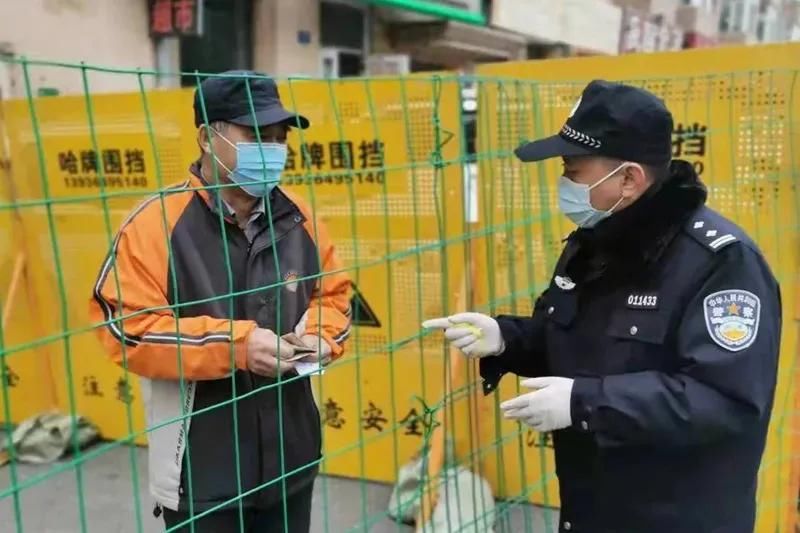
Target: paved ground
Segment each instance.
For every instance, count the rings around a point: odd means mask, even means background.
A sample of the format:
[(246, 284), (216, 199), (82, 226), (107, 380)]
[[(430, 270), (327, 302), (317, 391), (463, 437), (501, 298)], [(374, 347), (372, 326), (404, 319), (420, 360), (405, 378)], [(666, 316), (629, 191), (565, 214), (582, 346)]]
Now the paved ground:
[[(135, 507), (132, 487), (129, 448), (117, 448), (90, 461), (83, 471), (84, 503), (87, 527), (86, 531), (104, 533), (138, 533)], [(319, 478), (315, 490), (315, 499), (312, 532), (337, 533), (351, 531), (365, 531), (381, 533), (400, 532), (404, 533), (413, 532), (413, 528), (396, 524), (384, 516), (391, 488), (376, 484), (367, 484), (363, 493), (366, 497), (366, 520), (362, 513), (362, 491), (360, 482), (336, 478)], [(0, 533), (69, 533), (81, 531), (75, 470), (69, 470), (22, 491), (20, 499), (22, 529), (18, 529), (13, 501), (10, 497), (0, 500)], [(495, 530), (511, 533), (526, 531), (548, 533), (544, 519), (547, 514), (551, 524), (557, 523), (557, 512), (528, 506), (513, 506)], [(152, 516), (150, 499), (146, 492), (146, 450), (136, 449), (140, 483), (141, 527), (142, 533), (154, 533), (163, 530), (160, 523)], [(44, 466), (24, 466), (19, 469), (19, 484), (49, 471), (54, 465)], [(10, 487), (10, 467), (0, 467), (0, 492)], [(323, 491), (327, 491), (327, 505), (324, 504)]]

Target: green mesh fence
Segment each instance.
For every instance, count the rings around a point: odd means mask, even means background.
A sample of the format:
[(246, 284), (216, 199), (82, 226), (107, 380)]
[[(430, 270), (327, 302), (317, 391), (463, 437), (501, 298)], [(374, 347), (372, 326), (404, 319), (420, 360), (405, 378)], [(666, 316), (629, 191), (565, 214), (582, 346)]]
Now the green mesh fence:
[[(311, 118), (311, 129), (289, 131), (289, 157), (281, 186), (309, 206), (307, 231), (317, 236), (324, 224), (342, 265), (316, 274), (284, 271), (278, 249), (286, 231), (269, 201), (264, 204), (268, 250), (259, 258), (277, 281), (242, 288), (241, 267), (231, 261), (234, 226), (225, 219), (219, 175), (206, 176), (210, 184), (170, 189), (190, 176), (188, 165), (199, 157), (189, 91), (150, 91), (159, 73), (21, 60), (12, 63), (25, 97), (0, 105), (2, 304), (0, 355), (6, 465), (0, 471), (0, 531), (160, 531), (148, 485), (146, 441), (165, 429), (178, 428), (191, 435), (179, 456), (183, 474), (181, 488), (190, 518), (170, 529), (193, 531), (200, 520), (222, 509), (237, 514), (244, 532), (249, 504), (271, 488), (285, 495), (294, 476), (320, 467), (312, 501), (312, 531), (410, 531), (411, 527), (390, 519), (397, 514), (433, 516), (425, 531), (555, 531), (558, 521), (551, 438), (501, 421), (496, 401), (521, 391), (509, 377), (495, 396), (482, 397), (475, 367), (459, 361), (438, 336), (421, 331), (422, 320), (464, 309), (496, 313), (530, 314), (532, 300), (544, 287), (570, 226), (557, 215), (553, 186), (556, 166), (517, 164), (511, 151), (523, 140), (556, 132), (587, 80), (550, 82), (490, 75), (468, 78), (448, 74), (397, 78), (281, 81), (282, 104)], [(711, 190), (711, 203), (746, 227), (764, 249), (788, 300), (783, 354), (794, 354), (796, 334), (790, 327), (796, 281), (797, 71), (762, 70), (628, 80), (664, 95), (676, 118), (675, 155), (692, 161)], [(311, 287), (344, 274), (351, 280), (349, 317), (353, 325), (343, 356), (310, 379), (322, 429), (322, 457), (296, 466), (286, 460), (300, 443), (292, 441), (291, 418), (274, 427), (276, 448), (258, 451), (278, 464), (276, 476), (251, 475), (252, 443), (239, 440), (251, 431), (238, 416), (230, 415), (233, 445), (225, 469), (193, 459), (192, 446), (210, 446), (191, 434), (190, 422), (215, 412), (237, 412), (247, 403), (275, 397), (274, 413), (284, 421), (285, 390), (306, 380), (291, 374), (241, 390), (233, 374), (242, 345), (226, 345), (230, 397), (202, 406), (188, 402), (204, 384), (183, 376), (193, 333), (181, 330), (198, 308), (216, 303), (227, 318), (263, 319), (239, 314), (240, 298), (260, 299), (281, 334), (292, 330), (280, 311), (307, 281)], [(144, 276), (157, 247), (165, 249), (163, 306), (140, 306), (103, 321), (90, 320), (86, 310), (97, 275), (125, 217), (147, 197), (159, 219), (129, 274)], [(174, 413), (153, 424), (145, 414), (144, 389), (128, 364), (126, 323), (153, 314), (176, 317), (174, 364)], [(792, 470), (793, 358), (784, 355), (770, 441), (759, 479), (759, 522), (771, 531), (788, 531), (787, 517), (796, 506)], [(178, 265), (188, 251), (174, 249), (175, 198), (182, 194), (206, 195), (220, 239), (207, 245), (221, 248), (219, 289), (210, 298), (182, 299), (193, 274)], [(13, 441), (20, 422), (53, 410), (70, 416), (64, 426), (48, 436), (65, 444), (58, 461), (33, 466), (34, 440)], [(68, 72), (80, 90), (78, 96), (39, 97), (36, 80), (41, 72)], [(212, 504), (195, 502), (196, 479), (207, 481), (211, 470), (236, 489)], [(393, 511), (387, 509), (391, 481), (410, 463), (420, 474)], [(94, 330), (111, 327), (122, 331), (121, 365), (111, 363)], [(122, 283), (114, 260), (108, 290), (120, 302), (136, 299), (137, 284)], [(103, 440), (86, 445), (81, 440), (81, 416), (96, 426)], [(463, 89), (476, 89), (478, 113), (464, 111)], [(328, 321), (322, 295), (310, 299), (317, 323)], [(456, 484), (459, 466), (480, 476)], [(290, 516), (288, 498), (278, 498), (277, 515)], [(103, 95), (95, 86), (113, 86), (127, 94)], [(209, 74), (183, 73), (197, 87)], [(237, 337), (236, 320), (228, 320), (225, 335)], [(492, 488), (486, 495), (480, 477)]]

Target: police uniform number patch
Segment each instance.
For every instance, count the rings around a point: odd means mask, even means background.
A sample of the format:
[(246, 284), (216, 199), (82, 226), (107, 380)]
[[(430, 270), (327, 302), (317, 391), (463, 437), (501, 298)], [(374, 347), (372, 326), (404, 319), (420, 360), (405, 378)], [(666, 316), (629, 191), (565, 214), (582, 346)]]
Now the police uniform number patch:
[(730, 351), (741, 351), (751, 346), (757, 337), (761, 307), (760, 299), (751, 292), (738, 289), (731, 289), (713, 293), (704, 298), (704, 313), (706, 325), (711, 338), (720, 346)]
[(630, 294), (627, 298), (627, 307), (633, 309), (658, 309), (658, 295), (654, 294)]

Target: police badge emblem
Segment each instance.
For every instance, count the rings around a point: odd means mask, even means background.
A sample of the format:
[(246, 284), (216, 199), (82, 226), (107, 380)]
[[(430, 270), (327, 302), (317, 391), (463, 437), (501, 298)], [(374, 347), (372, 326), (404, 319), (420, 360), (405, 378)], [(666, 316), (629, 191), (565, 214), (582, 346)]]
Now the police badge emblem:
[(716, 292), (705, 297), (703, 304), (706, 325), (711, 338), (720, 346), (730, 351), (737, 352), (745, 349), (752, 345), (756, 338), (758, 331), (761, 307), (760, 299), (751, 292), (739, 289), (730, 289)]
[(299, 275), (295, 270), (290, 270), (283, 276), (284, 285), (286, 289), (293, 293), (297, 292)]

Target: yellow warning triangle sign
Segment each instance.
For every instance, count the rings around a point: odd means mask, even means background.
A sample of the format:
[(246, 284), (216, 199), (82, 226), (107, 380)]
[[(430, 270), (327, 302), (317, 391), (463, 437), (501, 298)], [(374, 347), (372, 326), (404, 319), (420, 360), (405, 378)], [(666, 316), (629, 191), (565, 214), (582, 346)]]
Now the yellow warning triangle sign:
[(373, 327), (377, 328), (381, 327), (381, 323), (375, 313), (367, 302), (363, 295), (358, 289), (354, 283), (352, 286), (353, 294), (351, 299), (352, 321), (352, 326)]

